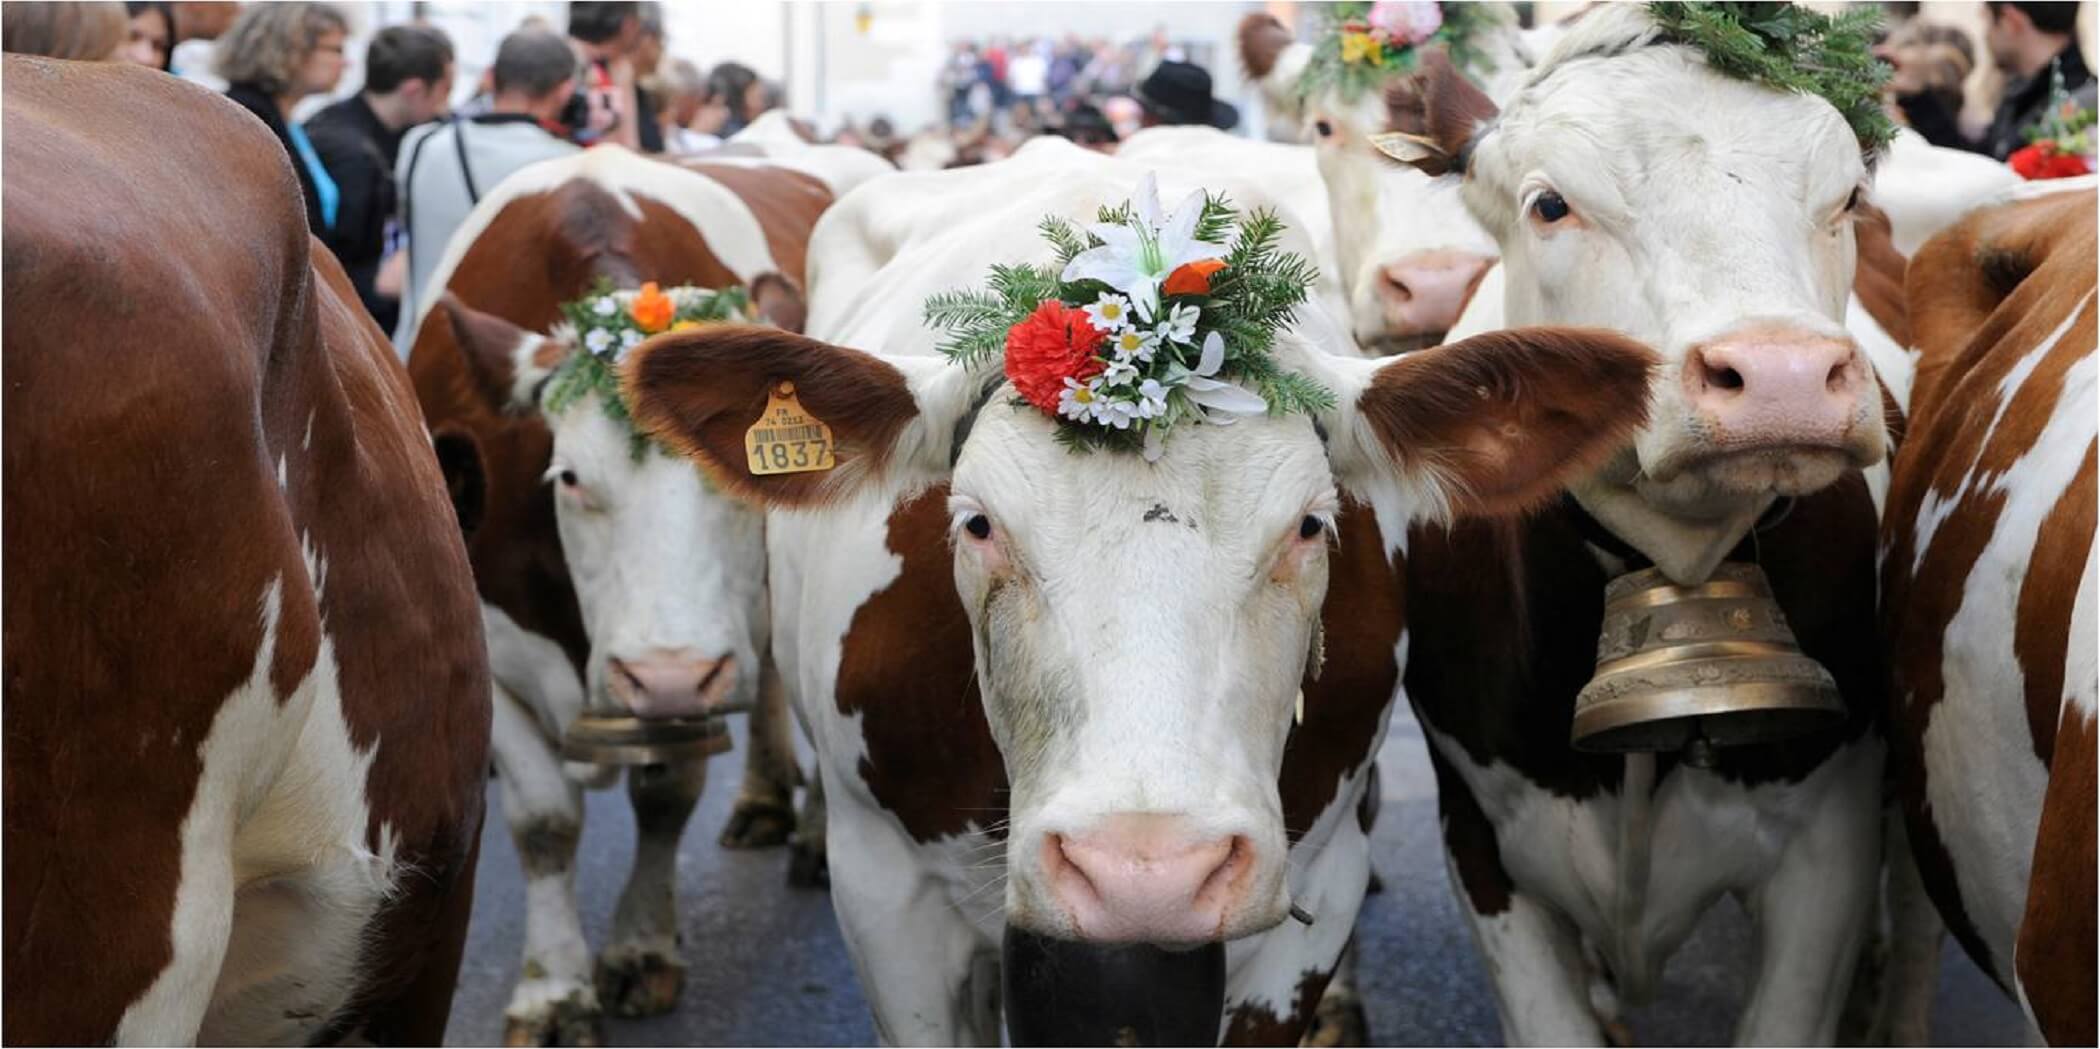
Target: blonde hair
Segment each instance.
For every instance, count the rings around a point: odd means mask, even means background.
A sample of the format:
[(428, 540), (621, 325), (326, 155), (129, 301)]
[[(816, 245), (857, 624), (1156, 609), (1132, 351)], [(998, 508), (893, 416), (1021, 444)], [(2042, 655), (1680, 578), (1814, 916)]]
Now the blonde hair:
[(215, 71), (231, 83), (251, 83), (269, 95), (279, 95), (290, 89), (299, 69), (322, 36), (330, 32), (348, 32), (348, 20), (341, 10), (330, 3), (256, 3), (248, 5), (225, 35), (218, 40), (214, 55)]
[(42, 55), (56, 58), (98, 61), (110, 59), (126, 38), (129, 20), (123, 5), (117, 2), (14, 2), (0, 7), (0, 49), (10, 52)]

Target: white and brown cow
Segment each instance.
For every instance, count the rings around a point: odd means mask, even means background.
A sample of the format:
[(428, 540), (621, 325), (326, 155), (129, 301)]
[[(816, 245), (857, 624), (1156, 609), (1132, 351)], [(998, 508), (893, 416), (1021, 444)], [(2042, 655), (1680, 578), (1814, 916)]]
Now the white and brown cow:
[(760, 515), (710, 490), (692, 464), (648, 449), (634, 456), (633, 434), (590, 394), (555, 413), (540, 410), (544, 378), (575, 346), (555, 332), (559, 304), (585, 295), (595, 284), (752, 285), (760, 310), (780, 324), (800, 326), (799, 283), (809, 229), (832, 198), (832, 187), (814, 175), (757, 161), (666, 163), (608, 146), (524, 168), (490, 191), (449, 246), (435, 280), (445, 293), (421, 322), (409, 365), (431, 430), (472, 436), (486, 465), (485, 519), (468, 546), (483, 602), (495, 690), (494, 757), (508, 821), (526, 871), (527, 905), (523, 974), (505, 1014), (513, 1042), (590, 1040), (601, 1010), (635, 1016), (671, 1008), (682, 984), (673, 889), (677, 843), (704, 781), (705, 762), (636, 767), (626, 778), (639, 829), (636, 864), (595, 967), (583, 937), (571, 870), (582, 817), (581, 789), (610, 783), (618, 769), (563, 766), (558, 745), (563, 730), (586, 708), (649, 717), (687, 715), (759, 699), (743, 786), (725, 845), (777, 844), (788, 833), (796, 772), (784, 700), (768, 691), (764, 523)]
[[(1437, 54), (1391, 95), (1395, 154), (1459, 184), (1468, 209), (1496, 236), (1508, 274), (1503, 307), (1511, 324), (1591, 324), (1627, 333), (1662, 353), (1644, 428), (1602, 468), (1578, 479), (1558, 505), (1517, 525), (1417, 529), (1410, 548), (1409, 599), (1444, 613), (1412, 623), (1407, 692), (1431, 742), (1453, 875), (1494, 978), (1506, 1037), (1521, 1044), (1600, 1043), (1621, 999), (1641, 1000), (1655, 985), (1663, 962), (1715, 899), (1732, 894), (1753, 914), (1760, 949), (1737, 1040), (1825, 1044), (1833, 1039), (1877, 881), (1883, 744), (1872, 729), (1886, 691), (1872, 631), (1875, 511), (1860, 471), (1885, 455), (1883, 403), (1868, 359), (1842, 325), (1855, 262), (1854, 215), (1868, 171), (1858, 140), (1828, 102), (1717, 74), (1694, 49), (1661, 41), (1644, 7), (1594, 7), (1568, 30), (1500, 111)], [(1653, 788), (1628, 805), (1628, 758), (1575, 752), (1567, 740), (1576, 693), (1592, 674), (1606, 580), (1651, 562), (1676, 582), (1696, 582), (1729, 557), (1760, 562), (1803, 649), (1833, 672), (1849, 714), (1838, 727), (1789, 741), (1723, 749), (1710, 769), (1653, 757)]]
[(1920, 362), (1908, 431), (1898, 460), (1883, 535), (1884, 624), (1896, 686), (1891, 719), (1892, 755), (1924, 879), (1949, 926), (1981, 967), (2015, 994), (2052, 1045), (2092, 1044), (2095, 1037), (2095, 657), (2096, 605), (2095, 482), (2096, 412), (2095, 196), (2088, 188), (1980, 212), (1929, 242), (1912, 263), (1908, 283)]
[(5, 61), (5, 682), (5, 1020), (8, 1040), (28, 1044), (312, 1044), (345, 1040), (441, 1044), (471, 907), (489, 734), (488, 676), (466, 551), (408, 381), (335, 260), (309, 235), (286, 154), (257, 121), (208, 91), (148, 70), (9, 55)]
[[(883, 1040), (900, 1044), (992, 1044), (999, 1040), (997, 959), (1005, 926), (1082, 941), (1196, 943), (1230, 939), (1225, 1036), (1235, 1042), (1295, 1044), (1347, 940), (1366, 884), (1368, 843), (1357, 810), (1400, 673), (1402, 598), (1393, 550), (1411, 516), (1519, 508), (1637, 427), (1650, 356), (1640, 346), (1590, 332), (1501, 333), (1427, 357), (1377, 362), (1324, 355), (1354, 352), (1345, 334), (1309, 310), (1287, 352), (1338, 392), (1340, 406), (1317, 422), (1293, 416), (1177, 429), (1156, 465), (1122, 454), (1071, 455), (1039, 412), (1016, 406), (1000, 384), (937, 357), (920, 305), (929, 294), (981, 281), (989, 263), (1047, 258), (1035, 228), (1044, 215), (1082, 215), (1132, 194), (1144, 169), (1042, 138), (999, 165), (889, 177), (850, 194), (828, 214), (812, 244), (811, 331), (823, 341), (760, 328), (664, 335), (638, 349), (626, 382), (638, 419), (692, 452), (721, 484), (767, 504), (775, 654), (815, 740), (827, 795), (834, 904)], [(744, 433), (781, 379), (835, 435), (839, 464), (829, 472), (753, 477), (745, 472)], [(1161, 171), (1169, 201), (1201, 184), (1254, 208), (1263, 196), (1231, 179)], [(1278, 925), (1295, 903), (1314, 921)]]

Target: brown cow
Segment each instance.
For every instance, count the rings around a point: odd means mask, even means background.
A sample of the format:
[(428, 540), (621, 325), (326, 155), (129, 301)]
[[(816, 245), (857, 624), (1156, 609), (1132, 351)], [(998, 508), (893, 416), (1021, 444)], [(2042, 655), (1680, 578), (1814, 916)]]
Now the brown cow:
[(465, 552), (407, 380), (335, 261), (309, 237), (286, 155), (255, 119), (199, 87), (131, 66), (6, 57), (5, 624), (5, 1024), (18, 1043), (303, 1044), (348, 1038), (437, 1045), (443, 1035), (469, 914), (485, 787), (489, 709), (484, 649)]
[(2091, 1044), (2095, 1038), (2095, 440), (2095, 230), (2093, 194), (2087, 189), (1978, 212), (1929, 242), (1912, 262), (1906, 284), (1920, 358), (1908, 434), (1896, 463), (1883, 532), (1884, 625), (1896, 682), (1892, 721), (1893, 756), (1922, 873), (1949, 926), (1982, 968), (2020, 999), (2051, 1044)]
[(603, 281), (630, 289), (645, 281), (715, 287), (749, 283), (760, 311), (784, 326), (799, 327), (804, 248), (810, 229), (833, 195), (826, 182), (794, 168), (739, 161), (663, 163), (612, 147), (523, 168), (479, 202), (439, 265), (435, 285), (446, 290), (419, 328), (409, 366), (432, 431), (469, 434), (487, 462), (483, 523), (468, 545), (483, 602), (496, 690), (494, 753), (505, 808), (530, 884), (522, 979), (506, 1012), (512, 1043), (590, 1041), (601, 1011), (640, 1016), (674, 1006), (682, 983), (672, 889), (677, 843), (703, 783), (704, 764), (640, 767), (627, 779), (640, 830), (636, 868), (619, 905), (610, 942), (593, 965), (575, 905), (571, 872), (585, 782), (609, 783), (617, 769), (563, 768), (556, 745), (565, 727), (587, 707), (652, 716), (767, 698), (753, 724), (753, 754), (725, 845), (779, 843), (793, 824), (790, 793), (796, 779), (788, 721), (766, 664), (764, 528), (759, 515), (708, 490), (689, 462), (635, 449), (628, 427), (589, 400), (542, 411), (544, 379), (575, 350), (573, 334), (557, 329), (558, 307)]

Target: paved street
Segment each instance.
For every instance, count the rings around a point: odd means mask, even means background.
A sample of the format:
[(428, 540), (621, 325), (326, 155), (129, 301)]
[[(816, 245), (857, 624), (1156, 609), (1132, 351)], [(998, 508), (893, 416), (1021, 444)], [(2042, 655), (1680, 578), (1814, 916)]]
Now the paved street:
[[(688, 976), (682, 1004), (673, 1014), (648, 1020), (607, 1022), (608, 1045), (813, 1045), (870, 1043), (874, 1033), (824, 893), (787, 889), (784, 850), (729, 852), (714, 845), (735, 788), (744, 741), (739, 718), (738, 750), (715, 760), (709, 785), (682, 848), (680, 896)], [(1358, 924), (1363, 959), (1359, 971), (1373, 1037), (1380, 1044), (1497, 1045), (1499, 1033), (1484, 971), (1450, 892), (1438, 844), (1435, 804), (1422, 742), (1412, 720), (1396, 720), (1382, 755), (1385, 798), (1375, 833), (1374, 861), (1387, 891), (1369, 900)], [(495, 1045), (502, 1035), (502, 1009), (518, 971), (524, 906), (518, 863), (492, 789), (474, 922), (448, 1037), (456, 1045)], [(1723, 1045), (1742, 1000), (1751, 933), (1739, 909), (1723, 902), (1670, 963), (1658, 1001), (1630, 1018), (1640, 1044)], [(1937, 1045), (2025, 1045), (2020, 1012), (1950, 944), (1943, 964), (1933, 1034)], [(591, 794), (578, 876), (587, 936), (602, 944), (632, 851), (633, 821), (622, 790)]]

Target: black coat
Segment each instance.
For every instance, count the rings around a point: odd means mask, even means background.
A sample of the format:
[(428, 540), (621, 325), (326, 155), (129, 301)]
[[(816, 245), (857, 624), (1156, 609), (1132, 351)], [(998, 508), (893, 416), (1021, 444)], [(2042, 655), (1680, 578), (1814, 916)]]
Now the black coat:
[[(1970, 140), (1960, 132), (1956, 117), (1935, 94), (1926, 93), (1897, 99), (1909, 124), (1933, 145), (1987, 154), (2002, 161), (2027, 144), (2026, 133), (2047, 116), (2051, 90), (2050, 67), (2045, 67), (2034, 76), (2009, 82), (1992, 122), (1981, 139)], [(2061, 69), (2066, 91), (2076, 93), (2093, 79), (2075, 44), (2067, 47), (2051, 64)], [(2089, 99), (2092, 93), (2088, 90), (2080, 98)]]
[(303, 125), (318, 155), (337, 185), (340, 193), (335, 230), (323, 239), (345, 268), (363, 303), (384, 331), (392, 331), (398, 315), (399, 299), (378, 294), (373, 284), (386, 252), (388, 224), (397, 213), (397, 191), (392, 172), (402, 136), (382, 123), (361, 94), (326, 107)]
[(262, 120), (283, 147), (300, 186), (310, 232), (326, 240), (330, 236), (322, 215), (319, 196), (311, 176), (291, 143), (286, 124), (271, 96), (254, 84), (242, 82), (230, 85), (226, 93), (227, 97)]

